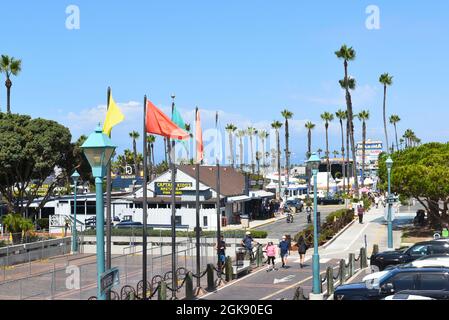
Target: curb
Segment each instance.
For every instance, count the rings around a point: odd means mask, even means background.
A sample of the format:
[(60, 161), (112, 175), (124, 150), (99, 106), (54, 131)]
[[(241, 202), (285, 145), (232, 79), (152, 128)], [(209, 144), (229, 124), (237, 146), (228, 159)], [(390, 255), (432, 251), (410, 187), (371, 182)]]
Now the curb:
[(355, 219), (351, 222), (341, 230), (331, 239), (323, 245), (322, 244), (321, 248), (325, 249), (336, 240), (337, 240), (339, 236), (343, 233), (350, 227), (355, 223), (356, 219)]

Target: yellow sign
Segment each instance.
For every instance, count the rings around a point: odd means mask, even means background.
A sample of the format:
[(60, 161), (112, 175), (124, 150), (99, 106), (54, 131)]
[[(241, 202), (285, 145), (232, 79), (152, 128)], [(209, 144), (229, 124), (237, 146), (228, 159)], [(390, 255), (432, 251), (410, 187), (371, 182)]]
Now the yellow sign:
[[(155, 185), (155, 194), (158, 195), (171, 195), (173, 186), (171, 182), (156, 182)], [(184, 189), (193, 187), (193, 183), (189, 183), (185, 182), (187, 183), (175, 183), (175, 194), (178, 195), (182, 195), (184, 190)]]

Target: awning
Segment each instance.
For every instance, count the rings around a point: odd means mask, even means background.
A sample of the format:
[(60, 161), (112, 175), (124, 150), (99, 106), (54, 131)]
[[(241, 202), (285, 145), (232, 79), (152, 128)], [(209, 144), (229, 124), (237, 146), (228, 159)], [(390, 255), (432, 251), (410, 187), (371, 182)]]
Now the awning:
[(250, 201), (251, 199), (251, 198), (245, 195), (241, 195), (243, 196), (239, 196), (231, 197), (227, 198), (227, 200), (229, 203), (242, 202)]
[(249, 193), (252, 198), (266, 198), (275, 197), (275, 194), (271, 192), (268, 192), (264, 190), (258, 190), (254, 191), (250, 191)]

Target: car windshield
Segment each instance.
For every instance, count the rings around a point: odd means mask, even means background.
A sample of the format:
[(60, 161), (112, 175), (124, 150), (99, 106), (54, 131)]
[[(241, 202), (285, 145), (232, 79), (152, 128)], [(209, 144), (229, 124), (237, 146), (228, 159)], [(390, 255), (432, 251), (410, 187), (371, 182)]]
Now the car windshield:
[(366, 287), (369, 289), (379, 289), (380, 287), (380, 283), (382, 283), (385, 279), (389, 277), (390, 273), (389, 271), (384, 271), (376, 273), (375, 273), (368, 276), (363, 279)]

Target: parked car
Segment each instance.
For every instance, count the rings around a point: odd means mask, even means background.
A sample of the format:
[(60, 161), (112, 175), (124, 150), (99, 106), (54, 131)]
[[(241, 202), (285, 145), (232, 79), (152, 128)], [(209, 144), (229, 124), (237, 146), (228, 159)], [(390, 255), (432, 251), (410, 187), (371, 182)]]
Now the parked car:
[(117, 224), (116, 224), (115, 228), (121, 229), (126, 228), (140, 228), (144, 225), (142, 223), (138, 222), (131, 221), (127, 220), (129, 221), (123, 221)]
[(387, 297), (381, 300), (384, 300), (428, 300), (436, 300), (438, 299), (423, 296), (415, 295), (411, 294), (413, 293), (409, 291), (403, 291), (403, 292), (390, 296)]
[(449, 299), (449, 268), (445, 267), (431, 268), (421, 268), (399, 266), (393, 269), (372, 274), (364, 278), (362, 282), (358, 283), (343, 285), (336, 288), (334, 294), (334, 300), (380, 300), (397, 293), (406, 293), (438, 299)]
[(296, 212), (302, 212), (304, 207), (304, 206), (303, 202), (299, 199), (291, 199), (286, 201), (285, 205), (287, 208), (294, 207), (296, 210)]
[(445, 239), (438, 239), (440, 240), (435, 240), (416, 243), (416, 244), (408, 248), (399, 250), (391, 251), (387, 251), (371, 255), (370, 262), (371, 266), (377, 267), (381, 271), (389, 266), (402, 264), (410, 262), (422, 257), (437, 254), (444, 254), (449, 253), (449, 240)]
[(318, 197), (318, 199), (317, 201), (319, 205), (337, 205), (344, 204), (344, 200), (341, 198), (323, 197)]

